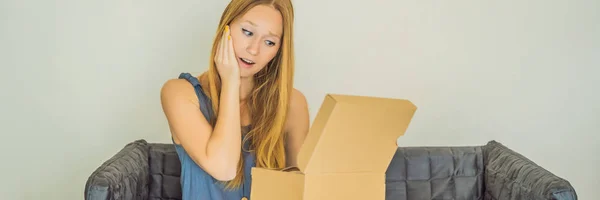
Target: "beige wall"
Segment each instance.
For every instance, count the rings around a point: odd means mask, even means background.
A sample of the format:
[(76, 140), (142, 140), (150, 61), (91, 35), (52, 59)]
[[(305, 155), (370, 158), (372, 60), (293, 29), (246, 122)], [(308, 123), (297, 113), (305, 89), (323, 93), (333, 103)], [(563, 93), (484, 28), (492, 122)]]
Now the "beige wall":
[[(571, 181), (583, 200), (599, 196), (600, 176), (596, 169), (599, 164), (600, 102), (598, 70), (600, 63), (600, 2), (591, 0), (559, 1), (394, 1), (303, 0), (294, 2), (297, 13), (296, 36), (297, 68), (296, 85), (308, 98), (312, 120), (326, 92), (408, 98), (420, 107), (405, 137), (399, 140), (399, 145), (481, 145), (492, 139), (502, 142), (558, 175)], [(155, 1), (29, 1), (1, 0), (0, 5), (0, 84), (2, 88), (1, 114), (2, 152), (0, 199), (81, 199), (86, 178), (98, 166), (128, 142), (142, 138), (152, 142), (169, 142), (168, 128), (160, 108), (158, 93), (163, 82), (183, 72), (199, 72), (206, 69), (210, 43), (221, 12), (228, 1)]]

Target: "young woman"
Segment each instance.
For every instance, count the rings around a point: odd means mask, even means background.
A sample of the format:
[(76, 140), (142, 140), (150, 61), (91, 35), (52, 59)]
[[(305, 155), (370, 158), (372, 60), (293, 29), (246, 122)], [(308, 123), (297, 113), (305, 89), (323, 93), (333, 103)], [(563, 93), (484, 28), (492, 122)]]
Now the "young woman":
[(294, 55), (293, 34), (293, 7), (290, 0), (232, 0), (222, 15), (212, 49), (208, 71), (196, 77), (188, 73), (182, 73), (179, 78), (167, 81), (161, 90), (161, 101), (181, 163), (181, 175), (182, 199), (187, 200), (197, 199), (210, 200), (237, 200), (249, 198), (251, 182), (250, 171), (252, 167), (279, 169), (296, 166), (296, 157), (309, 128), (309, 117), (306, 99), (302, 93), (293, 88)]

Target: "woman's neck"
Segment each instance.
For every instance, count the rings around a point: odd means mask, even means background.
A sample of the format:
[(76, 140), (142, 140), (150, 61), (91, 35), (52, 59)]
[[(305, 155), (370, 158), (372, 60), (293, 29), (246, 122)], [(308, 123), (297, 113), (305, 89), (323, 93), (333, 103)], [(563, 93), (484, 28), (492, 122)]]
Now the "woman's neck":
[(240, 81), (240, 102), (246, 102), (247, 100), (247, 99), (252, 91), (254, 86), (254, 81), (252, 76), (250, 77), (242, 77)]

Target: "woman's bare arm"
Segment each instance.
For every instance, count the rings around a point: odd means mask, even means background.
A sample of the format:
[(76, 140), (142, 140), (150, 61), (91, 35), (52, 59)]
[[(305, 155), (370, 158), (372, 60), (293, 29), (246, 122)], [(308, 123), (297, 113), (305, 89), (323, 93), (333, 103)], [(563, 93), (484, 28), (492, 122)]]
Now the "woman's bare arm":
[(224, 181), (233, 179), (236, 175), (238, 162), (240, 158), (241, 144), (241, 137), (239, 95), (239, 82), (231, 81), (223, 84), (221, 94), (219, 114), (214, 130), (205, 118), (202, 113), (199, 106), (199, 102), (192, 85), (184, 79), (174, 79), (166, 82), (161, 89), (161, 101), (162, 107), (167, 119), (170, 129), (176, 143), (180, 144), (188, 154), (199, 166), (216, 179)]
[(309, 115), (307, 102), (305, 96), (298, 90), (294, 89), (291, 96), (290, 105), (288, 116), (286, 122), (286, 132), (287, 136), (286, 145), (286, 167), (297, 167), (297, 156), (307, 134), (309, 130)]

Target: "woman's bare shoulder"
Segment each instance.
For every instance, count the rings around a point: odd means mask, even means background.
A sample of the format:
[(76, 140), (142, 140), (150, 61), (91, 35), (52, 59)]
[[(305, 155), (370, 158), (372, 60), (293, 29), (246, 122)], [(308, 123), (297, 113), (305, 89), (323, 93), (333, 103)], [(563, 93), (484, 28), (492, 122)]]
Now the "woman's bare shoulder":
[(287, 116), (286, 125), (288, 132), (299, 132), (296, 130), (301, 130), (300, 132), (307, 128), (309, 119), (308, 104), (305, 95), (299, 90), (294, 88), (291, 94), (290, 100), (289, 111)]
[(173, 105), (184, 102), (189, 102), (194, 104), (198, 104), (198, 99), (197, 99), (193, 85), (185, 79), (168, 79), (162, 86), (160, 93), (161, 101), (164, 106), (168, 106)]
[[(295, 88), (292, 91), (290, 99), (290, 105), (291, 107), (302, 108), (307, 108), (307, 101), (305, 95), (299, 90)], [(294, 110), (299, 111), (296, 109), (291, 109)], [(301, 108), (300, 110), (302, 110)]]

